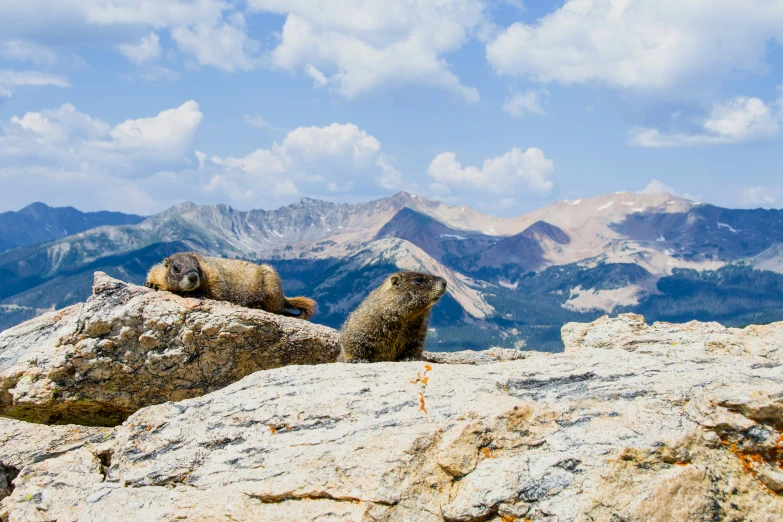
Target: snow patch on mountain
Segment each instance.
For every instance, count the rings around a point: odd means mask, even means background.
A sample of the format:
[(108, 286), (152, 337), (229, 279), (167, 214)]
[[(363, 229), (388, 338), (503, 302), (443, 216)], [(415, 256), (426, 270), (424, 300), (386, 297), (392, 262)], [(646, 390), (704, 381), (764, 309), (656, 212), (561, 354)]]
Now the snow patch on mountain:
[(735, 234), (741, 232), (735, 229), (731, 226), (725, 223), (718, 222), (717, 225), (720, 228), (724, 228), (729, 230), (730, 232), (735, 233)]
[(645, 288), (635, 285), (630, 285), (622, 288), (597, 290), (593, 289), (584, 289), (580, 286), (570, 289), (570, 295), (569, 300), (563, 303), (562, 307), (569, 310), (580, 312), (584, 312), (592, 310), (602, 310), (610, 314), (616, 307), (638, 305), (640, 297), (645, 293)]

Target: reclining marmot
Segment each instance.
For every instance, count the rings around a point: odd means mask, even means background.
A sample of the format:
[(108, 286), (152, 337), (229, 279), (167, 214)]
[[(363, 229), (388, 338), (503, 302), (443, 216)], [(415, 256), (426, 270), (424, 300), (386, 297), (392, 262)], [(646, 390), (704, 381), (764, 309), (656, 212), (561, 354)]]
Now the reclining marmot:
[(205, 297), (211, 299), (225, 301), (252, 308), (259, 308), (270, 313), (308, 319), (315, 313), (316, 301), (305, 297), (285, 298), (279, 275), (271, 266), (264, 264), (260, 265), (245, 261), (203, 256), (192, 252), (184, 252), (172, 255), (150, 269), (145, 286), (159, 290), (165, 290), (180, 294)]

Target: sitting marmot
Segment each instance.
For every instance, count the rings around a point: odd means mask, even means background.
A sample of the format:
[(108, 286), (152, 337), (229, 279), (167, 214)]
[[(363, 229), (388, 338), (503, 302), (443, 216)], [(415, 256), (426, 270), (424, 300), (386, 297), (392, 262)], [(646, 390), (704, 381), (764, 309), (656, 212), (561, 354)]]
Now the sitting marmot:
[(252, 308), (258, 308), (276, 314), (308, 319), (315, 313), (316, 301), (305, 297), (285, 298), (279, 276), (271, 266), (264, 264), (260, 265), (245, 261), (202, 256), (196, 253), (189, 252), (174, 254), (150, 269), (145, 286), (158, 290), (164, 290), (180, 294), (205, 297), (211, 299), (225, 301)]
[(366, 362), (395, 361), (403, 359), (420, 360), (423, 354), (430, 312), (432, 307), (446, 292), (446, 279), (423, 273), (404, 271), (392, 275), (378, 288), (371, 293), (347, 319), (341, 332), (342, 350), (340, 360), (344, 362)]

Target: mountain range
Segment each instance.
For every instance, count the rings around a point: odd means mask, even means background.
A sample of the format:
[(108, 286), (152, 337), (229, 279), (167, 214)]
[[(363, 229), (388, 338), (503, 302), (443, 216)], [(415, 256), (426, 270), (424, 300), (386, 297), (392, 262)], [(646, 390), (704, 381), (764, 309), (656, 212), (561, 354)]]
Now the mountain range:
[(141, 284), (150, 265), (175, 251), (195, 250), (205, 254), (268, 262), (278, 268), (287, 294), (309, 294), (320, 303), (314, 321), (337, 327), (369, 291), (396, 269), (418, 269), (447, 278), (448, 294), (434, 309), (428, 348), (446, 350), (500, 346), (554, 351), (561, 350), (559, 328), (565, 321), (590, 321), (605, 313), (638, 312), (655, 321), (715, 320), (731, 326), (783, 319), (783, 211), (726, 209), (664, 194), (615, 193), (587, 199), (561, 201), (516, 218), (495, 218), (463, 206), (451, 206), (403, 192), (383, 199), (358, 204), (338, 204), (306, 198), (280, 209), (240, 211), (225, 205), (182, 204), (149, 218), (109, 213), (80, 214), (75, 209), (53, 209), (37, 203), (15, 214), (38, 216), (28, 221), (23, 235), (0, 215), (0, 238), (16, 238), (0, 258), (0, 330), (49, 310), (84, 300), (90, 294), (93, 270)]
[(72, 207), (53, 208), (41, 203), (34, 203), (16, 212), (12, 211), (0, 213), (0, 252), (15, 248), (54, 240), (74, 234), (100, 226), (111, 225), (137, 224), (146, 218), (140, 216), (107, 211), (93, 212), (82, 212)]

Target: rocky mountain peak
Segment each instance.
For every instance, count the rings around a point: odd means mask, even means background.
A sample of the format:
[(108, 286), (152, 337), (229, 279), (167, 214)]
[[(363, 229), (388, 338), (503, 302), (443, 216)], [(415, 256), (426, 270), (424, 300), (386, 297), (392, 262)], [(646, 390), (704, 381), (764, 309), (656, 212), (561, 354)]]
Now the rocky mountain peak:
[(175, 205), (155, 215), (155, 217), (163, 217), (172, 215), (179, 214), (189, 211), (200, 206), (192, 202), (184, 202)]

